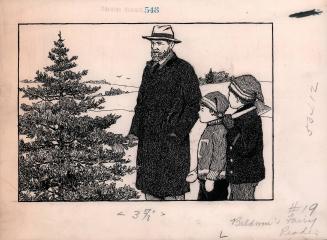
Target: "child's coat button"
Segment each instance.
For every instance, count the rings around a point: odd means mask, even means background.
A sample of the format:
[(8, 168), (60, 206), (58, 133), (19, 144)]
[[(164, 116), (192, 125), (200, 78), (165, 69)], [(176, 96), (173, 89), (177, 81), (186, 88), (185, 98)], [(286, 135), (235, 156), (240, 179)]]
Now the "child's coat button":
[(230, 159), (230, 162), (233, 162), (233, 159)]
[(233, 174), (233, 171), (230, 171), (230, 174)]
[(231, 146), (228, 148), (231, 150), (234, 148)]

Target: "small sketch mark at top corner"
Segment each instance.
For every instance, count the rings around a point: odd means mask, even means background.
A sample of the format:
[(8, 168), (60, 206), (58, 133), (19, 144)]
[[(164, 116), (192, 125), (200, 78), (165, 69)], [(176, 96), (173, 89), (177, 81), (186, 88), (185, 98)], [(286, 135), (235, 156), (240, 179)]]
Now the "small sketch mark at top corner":
[(302, 18), (310, 16), (319, 15), (323, 12), (324, 11), (322, 11), (318, 9), (311, 9), (313, 10), (303, 11), (292, 14), (289, 15), (290, 18)]

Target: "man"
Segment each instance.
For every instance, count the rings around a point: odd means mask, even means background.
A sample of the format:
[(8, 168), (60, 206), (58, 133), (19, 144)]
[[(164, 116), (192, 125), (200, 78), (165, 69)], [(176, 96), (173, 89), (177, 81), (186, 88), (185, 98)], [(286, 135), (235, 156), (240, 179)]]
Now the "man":
[(189, 191), (189, 183), (186, 182), (186, 178), (190, 169), (190, 147), (189, 134), (191, 130), (198, 118), (199, 105), (201, 96), (198, 79), (192, 66), (187, 62), (177, 57), (173, 50), (174, 45), (181, 42), (181, 41), (174, 38), (174, 33), (170, 25), (157, 26), (153, 27), (152, 35), (142, 37), (151, 41), (151, 54), (152, 60), (147, 62), (144, 71), (135, 109), (135, 114), (133, 118), (129, 134), (129, 141), (131, 145), (138, 139), (136, 187), (144, 193), (147, 200), (184, 200), (185, 193)]

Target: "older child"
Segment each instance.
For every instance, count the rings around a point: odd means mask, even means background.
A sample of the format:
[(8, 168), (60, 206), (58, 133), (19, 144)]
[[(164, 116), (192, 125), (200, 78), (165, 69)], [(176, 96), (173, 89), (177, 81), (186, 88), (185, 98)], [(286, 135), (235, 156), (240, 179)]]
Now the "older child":
[(204, 131), (199, 142), (198, 153), (198, 160), (197, 169), (192, 171), (186, 180), (193, 183), (197, 178), (199, 179), (200, 187), (198, 195), (198, 200), (207, 201), (226, 200), (228, 196), (228, 183), (225, 178), (226, 156), (226, 150), (227, 146), (226, 139), (227, 130), (224, 124), (227, 123), (224, 119), (225, 113), (229, 106), (229, 102), (225, 96), (219, 92), (211, 92), (204, 96), (201, 101), (201, 108), (199, 112), (200, 121), (208, 124)]
[(270, 108), (264, 105), (264, 99), (261, 88), (261, 84), (256, 78), (251, 75), (244, 75), (233, 79), (229, 87), (229, 97), (230, 107), (236, 110), (233, 116), (233, 127), (228, 131), (227, 138), (227, 156), (226, 175), (229, 182), (231, 191), (230, 196), (230, 200), (254, 200), (255, 196), (255, 189), (259, 182), (265, 178), (265, 171), (263, 153), (263, 136), (261, 119), (259, 115), (266, 111), (268, 111)]

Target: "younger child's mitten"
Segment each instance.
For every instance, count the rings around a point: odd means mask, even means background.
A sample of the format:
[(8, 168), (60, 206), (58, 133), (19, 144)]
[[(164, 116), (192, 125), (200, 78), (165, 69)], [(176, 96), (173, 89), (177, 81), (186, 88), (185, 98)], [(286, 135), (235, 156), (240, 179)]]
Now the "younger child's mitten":
[(214, 188), (214, 181), (212, 180), (208, 180), (208, 178), (205, 182), (205, 188), (207, 192), (211, 192)]

